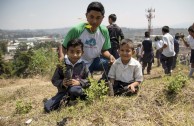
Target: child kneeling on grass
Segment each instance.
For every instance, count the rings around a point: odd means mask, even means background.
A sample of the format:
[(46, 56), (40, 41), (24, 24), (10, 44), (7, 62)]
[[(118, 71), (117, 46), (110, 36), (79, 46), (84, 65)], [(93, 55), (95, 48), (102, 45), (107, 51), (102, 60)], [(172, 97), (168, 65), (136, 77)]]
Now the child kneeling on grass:
[(141, 64), (137, 60), (132, 57), (135, 52), (134, 47), (132, 40), (128, 39), (123, 39), (120, 43), (118, 53), (119, 51), (120, 58), (117, 59), (113, 64), (110, 69), (108, 76), (110, 78), (110, 82), (113, 84), (114, 94), (117, 95), (130, 95), (136, 93), (137, 93), (138, 86), (143, 80), (142, 68)]
[(69, 41), (67, 45), (67, 58), (64, 59), (64, 66), (58, 67), (56, 69), (54, 74), (52, 78), (52, 81), (53, 85), (57, 87), (58, 91), (58, 93), (53, 97), (47, 101), (45, 102), (44, 107), (45, 111), (48, 112), (55, 110), (59, 108), (61, 104), (61, 101), (68, 102), (67, 100), (76, 100), (76, 98), (81, 97), (79, 98), (83, 99), (87, 96), (84, 93), (82, 88), (86, 88), (90, 85), (88, 80), (87, 80), (89, 75), (90, 75), (89, 71), (84, 62), (85, 61), (82, 61), (81, 57), (83, 53), (83, 44), (80, 39), (74, 39), (70, 41)]

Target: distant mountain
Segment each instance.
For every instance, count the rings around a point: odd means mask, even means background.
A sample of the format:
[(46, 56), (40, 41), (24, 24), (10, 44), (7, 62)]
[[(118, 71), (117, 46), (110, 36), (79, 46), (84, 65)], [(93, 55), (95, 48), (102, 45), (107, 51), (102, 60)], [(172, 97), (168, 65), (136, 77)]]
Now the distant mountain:
[[(32, 30), (28, 29), (20, 30), (1, 30), (0, 28), (0, 39), (9, 38), (13, 39), (14, 38), (19, 38), (24, 37), (22, 38), (35, 37), (42, 36), (53, 35), (57, 35), (57, 34), (63, 37), (66, 35), (70, 28), (68, 27), (64, 28), (48, 29), (42, 29)], [(144, 36), (144, 32), (148, 30), (146, 29), (141, 29), (129, 28), (123, 27), (121, 28), (125, 36), (125, 38), (129, 38), (133, 40), (135, 37), (136, 36)], [(179, 33), (181, 32), (185, 34), (186, 35), (188, 35), (187, 29), (179, 28), (174, 28), (169, 30), (172, 35), (175, 35), (178, 31)], [(162, 35), (161, 28), (154, 28), (152, 34), (157, 35)]]

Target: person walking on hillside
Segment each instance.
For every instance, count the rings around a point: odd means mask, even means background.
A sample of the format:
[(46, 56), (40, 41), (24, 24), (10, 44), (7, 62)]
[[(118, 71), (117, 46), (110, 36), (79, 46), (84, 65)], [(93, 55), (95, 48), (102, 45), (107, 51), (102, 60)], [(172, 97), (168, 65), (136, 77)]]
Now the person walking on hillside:
[(124, 39), (124, 35), (120, 27), (116, 24), (115, 23), (117, 18), (115, 14), (111, 14), (110, 16), (109, 14), (108, 20), (110, 25), (107, 26), (109, 32), (111, 44), (111, 49), (110, 47), (109, 51), (116, 59), (119, 58), (118, 52), (118, 48), (120, 40)]
[(175, 69), (178, 55), (179, 51), (179, 37), (180, 37), (179, 33), (177, 33), (175, 34), (174, 43), (174, 50), (176, 54), (175, 55), (173, 59), (172, 70)]
[(136, 50), (136, 56), (137, 60), (141, 63), (141, 58), (142, 60), (141, 54), (141, 50), (142, 44), (138, 44)]
[(194, 29), (191, 25), (188, 29), (189, 34), (186, 39), (185, 41), (184, 36), (181, 36), (181, 38), (184, 43), (186, 47), (190, 47), (191, 48), (191, 52), (190, 61), (191, 65), (189, 75), (189, 77), (192, 77), (194, 70)]
[(164, 70), (165, 74), (170, 75), (171, 75), (172, 66), (173, 60), (174, 55), (175, 57), (174, 44), (174, 39), (172, 35), (170, 34), (169, 33), (169, 28), (168, 26), (164, 26), (162, 27), (163, 39), (162, 37), (163, 44), (161, 48), (160, 49), (161, 53), (162, 52), (160, 59), (160, 60), (162, 64), (162, 66)]
[(152, 45), (152, 40), (150, 38), (150, 32), (146, 31), (145, 34), (145, 38), (143, 42), (142, 43), (142, 48), (141, 52), (142, 56), (142, 71), (144, 75), (144, 70), (147, 66), (147, 74), (150, 74), (152, 66), (153, 61), (154, 59), (154, 55)]
[(105, 12), (104, 7), (100, 2), (91, 2), (88, 6), (86, 12), (86, 16), (88, 23), (82, 23), (70, 29), (70, 30), (65, 37), (64, 41), (62, 45), (63, 53), (61, 53), (60, 57), (65, 57), (63, 56), (67, 53), (66, 52), (67, 45), (69, 41), (75, 38), (80, 38), (84, 45), (84, 53), (81, 58), (84, 60), (89, 68), (90, 72), (93, 73), (93, 71), (100, 71), (104, 70), (105, 71), (102, 77), (102, 79), (106, 79), (108, 73), (109, 63), (113, 63), (115, 60), (114, 56), (109, 53), (108, 49), (112, 48), (111, 47), (110, 39), (108, 30), (106, 26), (101, 25), (101, 23), (104, 17)]
[(161, 48), (163, 43), (160, 37), (158, 36), (157, 35), (154, 39), (155, 41), (156, 55), (155, 56), (157, 60), (157, 66), (160, 67), (160, 63), (161, 65), (160, 60), (161, 53), (160, 48)]

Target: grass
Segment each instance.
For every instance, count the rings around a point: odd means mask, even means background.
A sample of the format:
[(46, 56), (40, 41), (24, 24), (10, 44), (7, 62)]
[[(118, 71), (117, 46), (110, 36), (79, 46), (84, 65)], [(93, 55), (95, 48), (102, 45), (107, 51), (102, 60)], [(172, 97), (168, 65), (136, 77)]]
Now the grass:
[[(66, 107), (62, 107), (61, 110), (52, 112), (49, 114), (45, 114), (43, 110), (43, 99), (52, 97), (57, 91), (48, 78), (38, 77), (40, 78), (24, 79), (6, 79), (8, 80), (1, 79), (0, 82), (0, 126), (9, 126), (26, 125), (25, 123), (28, 119), (32, 119), (30, 126), (55, 126), (59, 122), (66, 119), (66, 125), (69, 126), (158, 126), (156, 125), (173, 126), (194, 125), (194, 99), (193, 95), (194, 89), (194, 82), (192, 78), (188, 80), (188, 84), (183, 87), (179, 92), (174, 94), (169, 94), (167, 91), (167, 87), (170, 79), (176, 76), (180, 72), (186, 75), (188, 74), (188, 67), (180, 65), (173, 71), (172, 76), (165, 76), (161, 67), (160, 68), (153, 66), (153, 68), (150, 75), (144, 75), (144, 82), (141, 84), (140, 89), (137, 95), (129, 97), (117, 97), (119, 96), (111, 97), (107, 96), (104, 100), (97, 100), (89, 104), (84, 101), (78, 101), (77, 105)], [(29, 113), (25, 114), (16, 114), (16, 107), (17, 101), (21, 101), (25, 103), (30, 103), (32, 108)]]

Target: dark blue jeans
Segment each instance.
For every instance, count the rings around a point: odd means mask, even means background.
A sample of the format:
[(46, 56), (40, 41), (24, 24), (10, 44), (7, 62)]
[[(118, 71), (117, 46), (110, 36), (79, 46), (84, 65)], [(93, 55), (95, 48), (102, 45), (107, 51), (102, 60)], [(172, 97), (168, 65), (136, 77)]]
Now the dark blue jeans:
[(95, 58), (93, 62), (90, 66), (89, 69), (90, 73), (93, 73), (95, 71), (104, 71), (103, 76), (102, 74), (102, 79), (107, 79), (109, 70), (109, 66), (108, 59), (105, 58), (101, 56), (96, 58)]
[(175, 56), (169, 57), (167, 57), (162, 54), (161, 55), (160, 60), (163, 68), (165, 72), (165, 74), (170, 74), (170, 72), (172, 69), (173, 61), (173, 57)]
[[(59, 92), (53, 97), (45, 102), (44, 107), (44, 108), (46, 112), (50, 112), (50, 111), (58, 109), (60, 106), (61, 100), (74, 100), (78, 97), (80, 97), (84, 96), (84, 94), (81, 86), (72, 86), (68, 87), (68, 88), (66, 92)], [(64, 95), (65, 96), (69, 97), (69, 99), (64, 99)]]
[(177, 52), (173, 58), (172, 69), (175, 69), (177, 60), (178, 55)]

